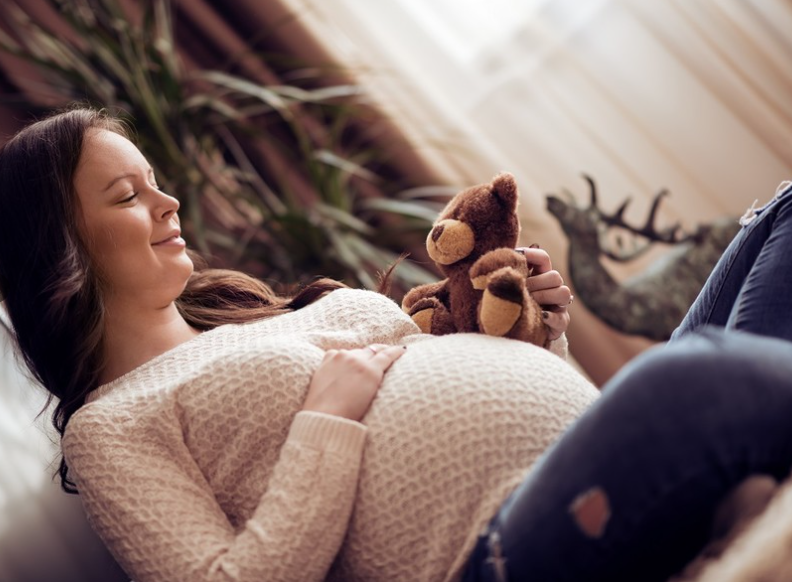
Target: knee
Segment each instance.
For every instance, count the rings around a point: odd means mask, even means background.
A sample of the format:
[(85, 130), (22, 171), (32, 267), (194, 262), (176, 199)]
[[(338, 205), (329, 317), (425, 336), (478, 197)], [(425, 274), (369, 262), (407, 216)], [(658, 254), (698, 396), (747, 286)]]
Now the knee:
[(792, 342), (737, 332), (725, 332), (719, 329), (708, 329), (667, 345), (651, 349), (631, 362), (602, 390), (605, 394), (609, 389), (634, 390), (643, 394), (643, 398), (637, 395), (637, 400), (643, 400), (642, 404), (662, 410), (667, 407), (676, 411), (690, 407), (700, 411), (702, 406), (728, 407), (738, 411), (746, 411), (757, 405), (766, 406), (769, 401), (783, 408), (788, 413), (792, 412)]

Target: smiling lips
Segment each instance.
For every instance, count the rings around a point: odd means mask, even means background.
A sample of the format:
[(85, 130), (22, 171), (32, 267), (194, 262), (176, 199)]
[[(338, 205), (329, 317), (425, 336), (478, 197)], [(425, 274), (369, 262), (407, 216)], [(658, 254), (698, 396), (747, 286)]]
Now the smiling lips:
[(181, 233), (180, 230), (174, 230), (165, 238), (157, 242), (152, 244), (152, 246), (185, 246), (185, 242), (180, 236)]

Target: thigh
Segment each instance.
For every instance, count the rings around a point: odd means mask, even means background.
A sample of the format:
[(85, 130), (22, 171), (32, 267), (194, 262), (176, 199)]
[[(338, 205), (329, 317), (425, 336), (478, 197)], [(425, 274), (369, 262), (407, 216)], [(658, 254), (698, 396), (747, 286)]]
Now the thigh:
[(792, 186), (788, 186), (748, 221), (724, 253), (683, 321), (671, 338), (675, 340), (705, 325), (725, 326), (763, 335), (792, 339), (792, 306), (789, 299), (792, 288)]
[(505, 504), (491, 525), (501, 542), (511, 580), (664, 580), (691, 559), (706, 541), (709, 523), (718, 501), (746, 476), (756, 472), (785, 475), (792, 463), (792, 344), (785, 341), (713, 330), (646, 353), (630, 364), (605, 387), (602, 396), (582, 418), (557, 442)]

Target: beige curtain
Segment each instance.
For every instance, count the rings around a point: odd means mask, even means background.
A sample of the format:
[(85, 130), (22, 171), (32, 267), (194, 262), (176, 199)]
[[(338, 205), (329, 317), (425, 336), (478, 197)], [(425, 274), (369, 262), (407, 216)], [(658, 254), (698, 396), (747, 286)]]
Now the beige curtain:
[[(792, 4), (785, 0), (668, 0), (660, 3), (637, 0), (496, 0), (485, 2), (443, 0), (372, 2), (364, 0), (285, 0), (335, 55), (356, 70), (387, 112), (446, 179), (460, 185), (484, 181), (502, 169), (516, 174), (523, 193), (524, 242), (537, 242), (550, 251), (557, 267), (565, 273), (567, 243), (557, 223), (545, 210), (545, 194), (568, 188), (583, 202), (588, 192), (580, 172), (591, 174), (599, 184), (601, 207), (611, 212), (630, 194), (634, 200), (626, 216), (633, 224), (644, 221), (652, 198), (662, 187), (671, 190), (658, 217), (660, 226), (679, 221), (688, 228), (724, 215), (739, 216), (756, 199), (767, 200), (781, 181), (789, 178), (792, 155), (792, 39)], [(602, 382), (651, 342), (614, 333), (576, 302), (569, 334), (573, 354), (595, 381)], [(634, 266), (609, 265), (615, 275), (623, 278), (647, 266), (645, 261)]]

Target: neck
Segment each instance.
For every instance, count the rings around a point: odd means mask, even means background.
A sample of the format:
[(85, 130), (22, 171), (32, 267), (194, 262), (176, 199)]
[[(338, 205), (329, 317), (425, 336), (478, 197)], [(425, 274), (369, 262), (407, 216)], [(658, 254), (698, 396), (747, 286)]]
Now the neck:
[(131, 371), (148, 361), (197, 336), (201, 332), (189, 326), (177, 309), (174, 302), (165, 307), (145, 310), (138, 306), (133, 309), (126, 309), (122, 306), (108, 304), (105, 331), (105, 364), (99, 380), (103, 384), (109, 382)]

